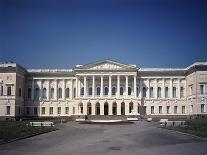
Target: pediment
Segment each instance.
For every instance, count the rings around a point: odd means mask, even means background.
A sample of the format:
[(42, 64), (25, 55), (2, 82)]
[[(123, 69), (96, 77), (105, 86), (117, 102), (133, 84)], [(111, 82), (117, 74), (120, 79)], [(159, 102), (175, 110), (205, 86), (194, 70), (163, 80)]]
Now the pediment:
[(132, 69), (136, 69), (136, 65), (125, 64), (110, 60), (105, 60), (103, 61), (99, 61), (97, 62), (84, 65), (80, 65), (76, 66), (76, 70), (121, 70)]

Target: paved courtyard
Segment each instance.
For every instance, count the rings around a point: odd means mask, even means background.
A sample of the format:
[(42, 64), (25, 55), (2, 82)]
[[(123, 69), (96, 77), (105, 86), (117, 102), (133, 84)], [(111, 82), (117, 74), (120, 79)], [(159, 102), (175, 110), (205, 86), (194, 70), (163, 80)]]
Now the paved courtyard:
[(0, 145), (0, 154), (3, 155), (38, 155), (36, 154), (45, 155), (83, 155), (81, 154), (94, 155), (102, 154), (109, 155), (129, 155), (133, 154), (140, 155), (152, 155), (165, 154), (170, 155), (174, 154), (179, 155), (179, 154), (186, 155), (207, 155), (207, 140), (205, 140), (182, 134), (158, 128), (152, 123), (145, 122), (139, 121), (134, 124), (124, 125), (93, 125), (79, 124), (75, 122), (70, 122), (63, 125), (60, 130), (54, 132), (48, 133), (2, 145)]

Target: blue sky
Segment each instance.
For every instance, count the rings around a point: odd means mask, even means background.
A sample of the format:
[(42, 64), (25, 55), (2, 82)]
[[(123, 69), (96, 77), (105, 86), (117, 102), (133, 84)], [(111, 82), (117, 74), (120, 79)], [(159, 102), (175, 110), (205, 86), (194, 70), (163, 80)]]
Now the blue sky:
[(0, 61), (14, 61), (22, 65), (27, 68), (72, 68), (77, 64), (83, 64), (105, 59), (110, 59), (126, 63), (136, 64), (140, 67), (185, 67), (196, 61), (207, 60), (207, 0), (110, 0), (16, 0), (0, 0)]

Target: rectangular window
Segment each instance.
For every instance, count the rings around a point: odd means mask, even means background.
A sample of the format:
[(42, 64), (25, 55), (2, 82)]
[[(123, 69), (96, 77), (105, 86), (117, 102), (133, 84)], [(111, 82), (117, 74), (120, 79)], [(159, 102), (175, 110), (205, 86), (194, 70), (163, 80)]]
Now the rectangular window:
[(162, 106), (159, 106), (159, 114), (162, 114)]
[(50, 95), (51, 99), (54, 99), (54, 88), (51, 88), (50, 91)]
[(184, 87), (180, 87), (180, 97), (183, 98), (184, 96)]
[(200, 94), (204, 94), (204, 85), (202, 85), (204, 84), (200, 85)]
[(167, 106), (166, 112), (168, 113), (166, 114), (170, 114), (170, 106)]
[(6, 106), (6, 115), (10, 115), (10, 106)]
[(27, 91), (27, 98), (30, 99), (31, 99), (31, 88), (28, 88)]
[(42, 107), (42, 115), (45, 115), (45, 107)]
[(34, 107), (34, 115), (37, 115), (38, 114), (37, 109), (37, 107)]
[(182, 114), (185, 114), (186, 113), (186, 109), (185, 106), (182, 106)]
[(61, 114), (61, 107), (58, 107), (58, 114)]
[(154, 114), (154, 106), (151, 106), (151, 114)]
[(8, 86), (7, 89), (7, 96), (11, 96), (11, 86)]
[(176, 87), (173, 87), (173, 98), (176, 98)]
[(19, 97), (21, 97), (22, 93), (21, 88), (19, 88)]
[(1, 90), (0, 95), (3, 96), (3, 86), (1, 86)]
[(177, 108), (179, 107), (175, 106), (174, 107), (174, 114), (177, 114)]
[(53, 107), (50, 107), (49, 112), (50, 115), (54, 114), (53, 113)]
[(65, 107), (65, 114), (69, 114), (69, 107)]
[(205, 105), (203, 104), (201, 104), (201, 113), (205, 113)]

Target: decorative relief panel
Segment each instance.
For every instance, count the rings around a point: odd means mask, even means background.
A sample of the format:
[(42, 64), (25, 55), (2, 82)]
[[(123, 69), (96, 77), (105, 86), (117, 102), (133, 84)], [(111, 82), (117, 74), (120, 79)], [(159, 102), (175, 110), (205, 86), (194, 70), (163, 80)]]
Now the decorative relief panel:
[(114, 64), (106, 63), (104, 64), (103, 64), (90, 68), (93, 69), (120, 69), (123, 68), (119, 66)]

